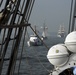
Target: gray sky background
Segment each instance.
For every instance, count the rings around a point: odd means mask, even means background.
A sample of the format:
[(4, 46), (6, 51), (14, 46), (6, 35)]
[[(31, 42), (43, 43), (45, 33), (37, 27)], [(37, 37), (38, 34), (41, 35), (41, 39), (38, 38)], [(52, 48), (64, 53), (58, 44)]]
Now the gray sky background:
[(35, 0), (35, 3), (31, 14), (30, 21), (29, 22), (33, 25), (31, 26), (37, 25), (38, 27), (38, 28), (44, 24), (44, 20), (46, 25), (48, 27), (48, 31), (51, 32), (58, 32), (59, 27), (60, 25), (64, 25), (66, 32), (68, 31), (69, 21), (70, 14), (71, 0)]

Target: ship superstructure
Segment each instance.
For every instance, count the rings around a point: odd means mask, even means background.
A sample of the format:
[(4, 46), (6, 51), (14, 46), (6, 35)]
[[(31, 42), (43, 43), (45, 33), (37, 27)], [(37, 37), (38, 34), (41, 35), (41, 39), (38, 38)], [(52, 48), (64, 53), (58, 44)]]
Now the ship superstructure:
[[(35, 32), (33, 35), (30, 35), (29, 41), (27, 42), (28, 46), (41, 46), (42, 45), (42, 41), (38, 37), (36, 34), (39, 34), (39, 31), (37, 29), (35, 24), (34, 32)], [(35, 34), (35, 33), (37, 33)]]

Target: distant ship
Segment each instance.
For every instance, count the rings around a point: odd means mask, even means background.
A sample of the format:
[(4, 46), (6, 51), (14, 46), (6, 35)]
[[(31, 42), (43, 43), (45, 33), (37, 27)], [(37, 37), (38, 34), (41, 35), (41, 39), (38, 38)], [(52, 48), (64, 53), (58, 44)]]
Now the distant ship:
[(57, 36), (60, 37), (65, 37), (65, 33), (64, 26), (60, 25)]
[(43, 39), (47, 39), (47, 31), (45, 31), (49, 28), (45, 26), (45, 23), (43, 27), (40, 27), (43, 29), (42, 36)]
[[(34, 35), (30, 35), (30, 38), (28, 42), (27, 41), (28, 46), (38, 46), (42, 45), (42, 43), (40, 39), (35, 35), (37, 34), (32, 34)], [(38, 32), (35, 25), (35, 30), (34, 30), (38, 35), (39, 30)]]

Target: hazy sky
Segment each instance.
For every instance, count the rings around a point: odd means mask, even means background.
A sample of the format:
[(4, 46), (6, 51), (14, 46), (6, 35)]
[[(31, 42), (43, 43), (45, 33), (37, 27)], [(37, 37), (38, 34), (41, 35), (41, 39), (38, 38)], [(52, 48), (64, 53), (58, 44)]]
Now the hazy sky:
[(69, 19), (70, 15), (69, 17), (70, 14), (71, 0), (35, 0), (35, 2), (31, 15), (30, 20), (30, 24), (31, 22), (32, 26), (37, 25), (38, 27), (38, 28), (44, 24), (44, 20), (45, 22), (45, 23), (48, 28), (49, 32), (58, 32), (59, 27), (60, 25), (64, 25), (66, 31), (68, 31), (69, 21)]

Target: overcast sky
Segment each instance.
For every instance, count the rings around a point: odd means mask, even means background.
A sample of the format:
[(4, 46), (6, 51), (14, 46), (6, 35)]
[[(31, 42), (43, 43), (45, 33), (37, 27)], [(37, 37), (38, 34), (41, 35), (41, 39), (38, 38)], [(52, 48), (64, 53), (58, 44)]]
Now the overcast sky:
[(31, 15), (30, 20), (30, 24), (31, 22), (32, 26), (37, 25), (39, 27), (43, 25), (45, 20), (45, 23), (48, 28), (49, 32), (58, 32), (59, 27), (60, 25), (64, 25), (66, 32), (68, 30), (69, 22), (70, 12), (71, 4), (71, 0), (35, 0), (35, 2)]

